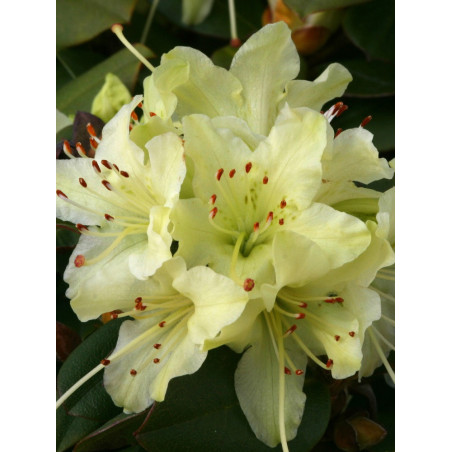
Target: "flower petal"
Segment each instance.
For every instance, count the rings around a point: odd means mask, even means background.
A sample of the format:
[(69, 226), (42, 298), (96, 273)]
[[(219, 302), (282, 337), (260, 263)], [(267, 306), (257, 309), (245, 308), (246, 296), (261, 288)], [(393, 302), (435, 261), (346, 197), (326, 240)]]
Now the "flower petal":
[(308, 107), (318, 111), (328, 101), (340, 96), (344, 93), (347, 86), (352, 79), (350, 72), (344, 67), (336, 62), (328, 66), (323, 73), (312, 82), (304, 80), (295, 80), (288, 82), (286, 86), (287, 96), (285, 100), (291, 107)]
[[(271, 447), (275, 447), (281, 440), (279, 425), (279, 402), (284, 403), (284, 426), (288, 440), (294, 439), (303, 414), (306, 397), (302, 390), (304, 382), (304, 375), (283, 375), (285, 386), (285, 397), (280, 402), (278, 389), (281, 370), (274, 350), (273, 345), (262, 315), (255, 322), (256, 335), (259, 339), (255, 341), (242, 357), (238, 365), (235, 375), (235, 386), (240, 405), (253, 431), (259, 440)], [(307, 361), (306, 356), (302, 353), (286, 348), (286, 351), (298, 369), (305, 371)]]
[(295, 78), (299, 71), (299, 57), (291, 37), (291, 33), (284, 21), (266, 26), (251, 36), (235, 55), (231, 64), (230, 72), (239, 79), (243, 87), (243, 96), (245, 100), (242, 117), (246, 119), (253, 131), (266, 135), (277, 116), (277, 105), (284, 95), (284, 88), (287, 82)]

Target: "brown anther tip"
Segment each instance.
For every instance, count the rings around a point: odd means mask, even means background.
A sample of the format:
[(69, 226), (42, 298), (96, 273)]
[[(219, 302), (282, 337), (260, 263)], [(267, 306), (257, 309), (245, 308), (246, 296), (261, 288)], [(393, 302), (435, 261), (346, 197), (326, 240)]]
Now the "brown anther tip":
[(94, 128), (91, 123), (87, 123), (86, 128), (87, 131), (90, 136), (95, 137), (96, 135), (95, 129)]
[(110, 183), (106, 180), (102, 180), (102, 183), (107, 190), (112, 191), (112, 187)]
[(92, 163), (93, 168), (94, 168), (97, 173), (101, 173), (101, 170), (99, 165), (96, 160), (93, 160)]
[(135, 302), (135, 304), (143, 302), (142, 301), (142, 297), (137, 297), (134, 302)]
[(253, 279), (249, 278), (248, 278), (244, 280), (243, 286), (244, 290), (248, 292), (252, 290), (253, 290), (254, 286), (255, 286), (255, 282)]
[(356, 336), (355, 335), (355, 332), (354, 331), (350, 331), (348, 334), (352, 337)]
[(211, 219), (214, 219), (218, 211), (218, 209), (219, 208), (215, 207), (210, 211), (209, 215)]
[(285, 200), (282, 200), (280, 204), (280, 208), (282, 209), (286, 207), (287, 203)]
[(245, 167), (246, 173), (249, 173), (252, 167), (252, 163), (250, 162), (248, 162)]
[(233, 168), (229, 173), (229, 177), (232, 178), (233, 178), (236, 172), (235, 168), (234, 170)]
[(101, 364), (105, 366), (109, 365), (110, 364), (110, 360), (106, 359), (102, 359), (100, 363)]
[(307, 308), (307, 306), (308, 306), (306, 302), (301, 302), (298, 306), (301, 308)]
[(339, 136), (342, 132), (343, 130), (342, 128), (338, 128), (335, 134), (335, 137)]
[(76, 228), (81, 232), (83, 230), (89, 231), (88, 230), (88, 229), (85, 225), (78, 223), (77, 225), (76, 223)]
[(285, 367), (284, 368), (284, 373), (287, 375), (291, 375), (291, 372), (289, 368)]
[(156, 113), (152, 112), (148, 113), (150, 114), (150, 118), (151, 117), (157, 116)]
[(363, 120), (360, 125), (361, 127), (365, 127), (372, 119), (372, 115), (371, 117), (370, 115), (363, 119)]
[(92, 137), (90, 135), (89, 139), (91, 147), (95, 150), (97, 149), (98, 145), (97, 141)]
[(118, 313), (114, 311), (113, 310), (110, 314), (111, 318), (113, 319), (117, 319), (118, 317)]
[(60, 190), (56, 190), (56, 192), (57, 196), (63, 199), (68, 199), (67, 195)]
[(157, 343), (152, 346), (156, 349), (160, 349), (161, 345), (160, 343)]
[(213, 205), (215, 204), (217, 197), (214, 193), (210, 198), (209, 201), (210, 204)]
[(163, 321), (158, 324), (159, 326), (159, 327), (163, 328), (165, 326), (166, 322), (167, 321)]
[(154, 358), (153, 361), (156, 365), (157, 364), (160, 362), (160, 359), (158, 358)]
[(104, 214), (105, 219), (108, 221), (113, 221), (114, 219), (114, 217), (106, 213), (107, 214)]
[(293, 333), (297, 328), (297, 324), (296, 326), (295, 324), (291, 326), (284, 334), (284, 335), (288, 335)]
[(101, 160), (101, 164), (107, 168), (108, 169), (112, 169), (112, 167), (110, 163), (111, 162), (109, 162), (106, 160)]
[(87, 187), (87, 183), (86, 182), (83, 178), (79, 178), (79, 182), (81, 186), (85, 188)]
[(268, 177), (266, 176), (264, 176), (262, 183), (265, 185), (268, 183)]
[(299, 376), (304, 374), (304, 371), (300, 369), (298, 369), (294, 372), (297, 373), (295, 374)]
[(333, 365), (333, 361), (332, 359), (328, 359), (327, 364), (326, 362), (326, 367), (329, 368)]
[(83, 266), (85, 262), (85, 257), (82, 255), (77, 255), (74, 261), (74, 263), (75, 267), (79, 268)]
[(135, 111), (132, 111), (131, 114), (132, 119), (136, 121), (138, 121), (138, 117)]
[(259, 227), (259, 222), (255, 222), (253, 226), (254, 232), (258, 231)]
[(221, 168), (217, 170), (216, 174), (216, 178), (219, 182), (224, 172), (224, 170), (225, 169)]
[(299, 313), (296, 315), (296, 319), (304, 319), (306, 316), (306, 314), (304, 313)]
[(125, 171), (121, 170), (120, 173), (120, 175), (126, 178), (129, 178), (129, 174)]
[(122, 32), (123, 30), (123, 26), (121, 24), (117, 23), (115, 24), (113, 24), (111, 28), (111, 31), (116, 34), (118, 32)]
[(240, 39), (238, 38), (234, 38), (230, 40), (230, 46), (233, 48), (238, 48), (240, 47), (242, 43)]
[(279, 225), (284, 225), (284, 219), (282, 218), (280, 219), (279, 220)]
[(142, 108), (143, 107), (143, 103), (141, 102), (139, 102), (137, 106), (138, 108)]
[(273, 221), (273, 212), (269, 212), (267, 216), (267, 217), (266, 221), (269, 222)]
[(340, 340), (340, 336), (339, 335), (335, 335), (334, 337), (336, 341), (339, 341)]
[(137, 375), (137, 371), (135, 369), (131, 369), (130, 371), (130, 375), (135, 376)]

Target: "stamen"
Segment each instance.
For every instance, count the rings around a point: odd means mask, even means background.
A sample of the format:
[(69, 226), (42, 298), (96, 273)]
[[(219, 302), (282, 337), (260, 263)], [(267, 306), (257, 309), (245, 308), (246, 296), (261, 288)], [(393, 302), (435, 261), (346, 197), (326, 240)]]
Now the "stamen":
[(83, 146), (80, 142), (77, 142), (76, 145), (76, 149), (80, 156), (81, 155), (83, 157), (88, 157), (87, 153)]
[(161, 348), (161, 344), (159, 343), (157, 343), (152, 346), (156, 349), (160, 349)]
[(106, 167), (106, 168), (111, 170), (112, 168), (111, 163), (106, 160), (101, 160), (101, 164)]
[(340, 340), (340, 336), (339, 335), (335, 335), (334, 337), (336, 341), (339, 341)]
[(332, 359), (328, 359), (327, 364), (326, 362), (326, 367), (328, 368), (332, 368), (331, 367), (333, 364), (334, 363)]
[(105, 366), (109, 365), (110, 364), (110, 360), (106, 359), (102, 359), (101, 362), (102, 365)]
[(209, 212), (209, 217), (210, 219), (214, 219), (218, 211), (218, 209), (219, 208), (215, 207)]
[(253, 228), (254, 232), (257, 232), (259, 229), (259, 222), (255, 222), (257, 223), (254, 223)]
[(234, 170), (233, 168), (229, 173), (229, 177), (232, 178), (233, 178), (236, 172), (235, 168)]
[(83, 178), (79, 178), (79, 182), (82, 187), (87, 188), (87, 184), (85, 180)]
[(98, 146), (98, 143), (93, 137), (89, 137), (90, 145), (93, 150), (96, 150)]
[(137, 371), (135, 369), (131, 369), (130, 371), (130, 375), (134, 376), (137, 375)]
[(245, 167), (246, 173), (249, 173), (252, 167), (252, 163), (250, 162), (248, 162)]
[(160, 359), (158, 358), (154, 358), (153, 361), (156, 365), (157, 364), (160, 362)]
[(371, 339), (377, 352), (385, 367), (389, 375), (394, 383), (395, 383), (395, 374), (381, 348), (377, 340), (374, 335), (374, 327), (370, 326), (367, 331), (369, 332), (369, 336)]
[(141, 55), (130, 43), (123, 34), (123, 26), (120, 24), (114, 24), (111, 28), (111, 30), (118, 38), (129, 51), (136, 57), (152, 72), (155, 70), (154, 66)]
[(343, 130), (342, 128), (338, 128), (335, 134), (335, 138), (341, 134)]
[(250, 278), (246, 278), (243, 284), (243, 286), (244, 290), (248, 292), (252, 290), (253, 289), (255, 285), (255, 281), (252, 279)]
[(224, 172), (224, 170), (225, 169), (221, 168), (217, 170), (216, 174), (216, 178), (219, 182)]
[(292, 334), (297, 328), (297, 326), (296, 325), (292, 325), (283, 335), (282, 337), (285, 338)]
[(87, 123), (86, 128), (87, 131), (90, 136), (94, 138), (95, 136), (96, 138), (96, 133), (94, 128), (91, 123)]
[(304, 374), (304, 371), (300, 369), (298, 369), (295, 371), (296, 375), (300, 375), (299, 376)]
[(161, 322), (157, 325), (161, 328), (163, 328), (165, 326), (166, 322), (167, 321), (163, 321)]
[(105, 219), (108, 221), (113, 221), (114, 219), (114, 217), (106, 213), (107, 214), (104, 214)]
[(269, 223), (271, 223), (273, 219), (273, 212), (270, 211), (267, 216), (266, 222)]
[(348, 334), (352, 337), (354, 337), (356, 333), (354, 331), (350, 331)]
[(74, 261), (74, 263), (75, 267), (79, 268), (83, 266), (85, 263), (85, 257), (82, 255), (77, 255)]
[(85, 225), (78, 223), (77, 225), (76, 223), (76, 228), (81, 232), (85, 230), (85, 231), (89, 231), (89, 230)]
[(63, 145), (63, 151), (65, 154), (67, 156), (72, 159), (76, 157), (72, 154), (72, 150), (68, 141), (66, 140), (64, 140)]
[(64, 200), (66, 200), (69, 198), (60, 190), (56, 190), (56, 192), (57, 196)]
[(102, 180), (102, 183), (107, 190), (112, 191), (113, 189), (112, 185), (106, 180)]
[(214, 205), (216, 201), (217, 197), (214, 193), (210, 198), (209, 200), (209, 204)]
[(282, 217), (279, 221), (279, 225), (284, 225), (284, 220)]
[(230, 23), (230, 28), (231, 38), (230, 43), (231, 47), (239, 47), (241, 43), (240, 39), (238, 38), (237, 31), (235, 8), (234, 0), (228, 0), (228, 4)]
[(364, 128), (372, 119), (372, 115), (371, 117), (370, 115), (363, 119), (363, 120), (360, 125), (360, 128)]
[(133, 120), (138, 122), (138, 117), (135, 111), (132, 111), (131, 116)]
[(291, 372), (289, 368), (285, 367), (284, 368), (284, 373), (287, 375), (291, 375)]
[(266, 175), (263, 179), (263, 181), (262, 181), (265, 186), (268, 182), (268, 178)]
[(286, 207), (287, 203), (284, 199), (283, 199), (280, 204), (280, 208), (282, 209)]
[(93, 160), (92, 163), (92, 165), (96, 173), (99, 174), (101, 173), (101, 170), (96, 160)]
[(129, 174), (125, 171), (121, 170), (120, 173), (120, 175), (126, 178), (129, 178)]
[(158, 116), (155, 114), (157, 113), (151, 112), (150, 112), (150, 117)]

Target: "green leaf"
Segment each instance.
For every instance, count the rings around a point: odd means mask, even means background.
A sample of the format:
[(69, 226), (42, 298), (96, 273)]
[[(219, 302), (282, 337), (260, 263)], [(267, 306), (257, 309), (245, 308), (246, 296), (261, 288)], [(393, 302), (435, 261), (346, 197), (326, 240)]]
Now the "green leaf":
[[(149, 419), (137, 436), (138, 442), (148, 451), (167, 450), (169, 443), (172, 450), (214, 450), (218, 452), (228, 452), (240, 448), (249, 452), (262, 452), (274, 450), (259, 441), (251, 430), (241, 409), (235, 394), (233, 377), (239, 356), (225, 347), (210, 352), (202, 368), (195, 374), (171, 380), (165, 401), (156, 405)], [(316, 444), (323, 434), (328, 423), (330, 411), (328, 391), (320, 382), (307, 382), (305, 388), (308, 399), (302, 423), (297, 438), (288, 443), (292, 450), (307, 452)]]
[(57, 49), (67, 47), (87, 41), (94, 37), (103, 31), (108, 29), (115, 23), (129, 22), (137, 0), (57, 0), (56, 7), (56, 41)]
[[(150, 410), (145, 411), (137, 414), (126, 415), (123, 412), (80, 441), (74, 449), (74, 452), (93, 452), (101, 450), (106, 450), (115, 449), (120, 447), (137, 444), (133, 434), (144, 422)], [(142, 450), (140, 447), (138, 450)]]
[(350, 60), (343, 60), (338, 61), (345, 66), (351, 73), (353, 77), (353, 81), (349, 85), (343, 97), (359, 97), (361, 98), (393, 96), (395, 91), (395, 68), (393, 63), (387, 63), (380, 61)]
[(351, 8), (346, 13), (343, 24), (344, 30), (355, 45), (361, 49), (371, 58), (393, 61), (395, 56), (395, 15), (394, 0), (379, 0)]
[[(141, 64), (127, 49), (123, 49), (74, 80), (68, 83), (58, 90), (56, 94), (57, 108), (64, 113), (69, 114), (75, 114), (76, 110), (90, 111), (92, 102), (95, 96), (104, 84), (106, 74), (110, 72), (118, 76), (131, 92), (136, 81)], [(145, 46), (136, 43), (135, 47), (144, 57), (148, 58), (152, 56), (152, 51)]]
[[(182, 15), (182, 4), (181, 0), (166, 0), (159, 3), (158, 9), (170, 20), (175, 23), (180, 27), (192, 30), (199, 33), (226, 39), (230, 39), (230, 31), (228, 5), (228, 0), (215, 0), (210, 14), (201, 24), (194, 26), (188, 26), (181, 21)], [(259, 0), (248, 0), (246, 1), (236, 1), (235, 4), (238, 36), (242, 39), (246, 39), (251, 34), (258, 30), (261, 26), (261, 16), (263, 11), (262, 2)]]
[(300, 17), (305, 17), (305, 16), (314, 12), (343, 8), (352, 5), (369, 1), (370, 0), (284, 0), (284, 3), (289, 7), (296, 11)]
[[(119, 329), (123, 319), (110, 321), (92, 334), (78, 347), (74, 351), (64, 363), (59, 372), (57, 382), (58, 394), (62, 395), (75, 383), (100, 363), (112, 350), (116, 343)], [(103, 387), (102, 382), (102, 371), (94, 376), (73, 394), (58, 410), (67, 410), (71, 416), (81, 416), (101, 422), (105, 422), (121, 412), (120, 408), (115, 406)]]
[(232, 60), (234, 56), (238, 49), (234, 48), (229, 45), (221, 48), (217, 50), (212, 54), (211, 58), (214, 64), (222, 67), (229, 70)]
[[(395, 120), (395, 114), (394, 97), (383, 97), (385, 98), (367, 99), (366, 100), (350, 98), (345, 101), (349, 108), (340, 117), (333, 119), (331, 124), (336, 131), (339, 127), (343, 129), (358, 127), (364, 118), (371, 115), (373, 119), (364, 127), (374, 134), (373, 142), (379, 151), (386, 151), (393, 150), (395, 146), (395, 132), (394, 128)], [(326, 104), (325, 110), (330, 106)]]

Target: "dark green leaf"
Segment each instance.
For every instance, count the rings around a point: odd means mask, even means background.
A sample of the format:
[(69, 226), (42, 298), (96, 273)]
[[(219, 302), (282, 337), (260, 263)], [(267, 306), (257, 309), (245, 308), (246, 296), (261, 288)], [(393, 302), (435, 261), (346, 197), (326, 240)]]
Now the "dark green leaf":
[(57, 248), (62, 247), (74, 247), (77, 243), (80, 237), (79, 231), (71, 224), (66, 222), (62, 222), (57, 220), (56, 229), (56, 244)]
[[(64, 363), (58, 375), (57, 384), (58, 393), (62, 395), (76, 382), (100, 363), (100, 361), (110, 353), (116, 344), (119, 328), (122, 322), (120, 319), (111, 321), (97, 330), (92, 334), (78, 347), (74, 351)], [(115, 406), (103, 387), (102, 382), (103, 370), (94, 376), (73, 394), (64, 404), (59, 410), (68, 410), (69, 414), (73, 416), (81, 416), (99, 421), (104, 422), (121, 412), (121, 409)]]
[[(141, 63), (127, 49), (123, 49), (74, 80), (68, 83), (56, 93), (57, 108), (64, 113), (69, 114), (75, 114), (76, 110), (86, 111), (90, 111), (92, 102), (95, 96), (103, 85), (107, 73), (111, 72), (118, 76), (129, 89), (133, 92), (133, 87), (136, 80)], [(135, 47), (145, 58), (151, 57), (152, 53), (148, 48), (140, 44), (136, 44)]]
[(229, 45), (221, 48), (217, 50), (212, 54), (211, 58), (214, 64), (222, 67), (229, 70), (232, 60), (234, 56), (238, 49), (234, 48)]
[[(228, 0), (215, 0), (211, 12), (204, 22), (198, 25), (189, 27), (181, 22), (182, 12), (181, 0), (166, 0), (159, 3), (159, 10), (170, 20), (177, 24), (178, 26), (192, 30), (202, 34), (228, 39), (230, 38), (230, 30), (228, 4)], [(261, 27), (261, 17), (264, 9), (263, 4), (260, 0), (249, 0), (245, 1), (235, 1), (238, 35), (241, 39), (245, 39)]]
[[(97, 430), (81, 440), (74, 449), (74, 452), (90, 452), (113, 449), (124, 446), (135, 444), (137, 443), (133, 434), (142, 424), (148, 414), (149, 409), (141, 413), (128, 415), (122, 413), (112, 419)], [(142, 450), (138, 445), (138, 450)]]
[[(196, 374), (174, 379), (170, 384), (165, 401), (156, 405), (149, 419), (137, 436), (138, 441), (146, 450), (158, 452), (168, 450), (168, 444), (172, 450), (228, 452), (239, 448), (248, 452), (262, 452), (272, 450), (256, 438), (242, 412), (235, 394), (233, 377), (239, 356), (225, 348), (209, 351), (209, 356), (201, 369)], [(302, 424), (296, 439), (288, 443), (291, 448), (300, 452), (308, 452), (323, 434), (328, 422), (330, 411), (328, 390), (320, 383), (308, 382), (304, 385), (308, 400)]]
[(353, 81), (349, 85), (343, 97), (363, 97), (361, 98), (393, 96), (395, 89), (395, 71), (394, 64), (377, 61), (353, 60), (339, 61), (342, 64), (350, 71), (353, 77)]
[(333, 9), (343, 8), (352, 5), (369, 1), (370, 0), (284, 0), (285, 4), (297, 12), (300, 17), (305, 17), (305, 16), (314, 12), (323, 11)]
[(67, 47), (87, 41), (110, 27), (116, 23), (123, 23), (129, 21), (137, 0), (57, 0), (56, 7), (56, 41), (57, 49)]
[[(395, 120), (394, 101), (394, 97), (385, 97), (387, 98), (369, 99), (362, 100), (350, 98), (346, 99), (346, 103), (350, 108), (339, 117), (334, 119), (331, 123), (335, 130), (340, 127), (344, 129), (358, 127), (364, 118), (371, 115), (372, 119), (365, 127), (374, 134), (374, 138), (373, 142), (379, 151), (386, 151), (393, 150), (395, 145), (395, 135), (394, 126)], [(329, 107), (328, 104), (325, 109)]]
[(367, 4), (359, 5), (348, 10), (344, 19), (343, 26), (346, 33), (355, 45), (360, 48), (371, 58), (394, 61), (395, 52), (395, 23), (394, 0), (375, 0)]

